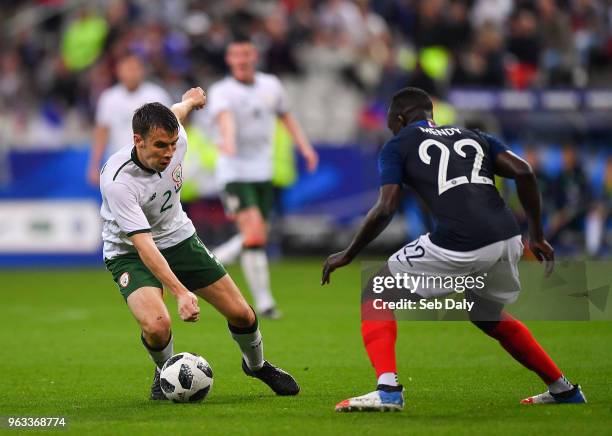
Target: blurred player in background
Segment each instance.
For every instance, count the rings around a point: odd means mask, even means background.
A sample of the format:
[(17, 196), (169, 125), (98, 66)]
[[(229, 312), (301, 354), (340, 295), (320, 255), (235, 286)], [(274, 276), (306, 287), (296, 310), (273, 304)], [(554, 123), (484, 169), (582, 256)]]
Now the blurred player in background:
[(99, 183), (100, 166), (105, 156), (109, 156), (128, 144), (132, 143), (132, 117), (136, 109), (149, 102), (158, 102), (169, 107), (172, 103), (170, 95), (160, 86), (152, 82), (144, 81), (145, 70), (141, 61), (136, 55), (128, 54), (121, 58), (117, 63), (116, 72), (119, 83), (105, 90), (100, 96), (96, 110), (96, 122), (94, 130), (92, 148), (87, 173), (87, 178), (90, 184), (96, 187)]
[[(323, 268), (322, 284), (328, 283), (332, 271), (351, 262), (361, 250), (387, 227), (399, 205), (404, 184), (411, 185), (427, 205), (435, 217), (437, 225), (434, 231), (420, 237), (393, 254), (379, 275), (384, 277), (402, 275), (441, 277), (482, 274), (486, 279), (484, 289), (467, 289), (466, 298), (474, 304), (469, 311), (470, 320), (485, 333), (495, 339), (523, 366), (535, 372), (549, 388), (547, 392), (522, 400), (525, 404), (586, 403), (581, 387), (570, 383), (525, 326), (505, 311), (504, 306), (517, 300), (520, 290), (518, 267), (523, 251), (519, 226), (494, 185), (493, 178), (497, 175), (515, 180), (519, 199), (528, 220), (530, 249), (538, 260), (545, 263), (547, 275), (552, 272), (554, 261), (553, 249), (544, 238), (540, 214), (540, 197), (535, 176), (529, 164), (511, 152), (495, 137), (480, 131), (448, 126), (438, 128), (433, 122), (432, 103), (428, 95), (418, 88), (406, 88), (395, 94), (388, 112), (388, 126), (395, 136), (384, 145), (379, 157), (381, 184), (378, 202), (371, 210), (348, 248), (329, 257)], [(336, 411), (387, 410), (401, 410), (404, 404), (403, 387), (398, 383), (395, 354), (397, 327), (393, 311), (373, 304), (374, 297), (366, 284), (362, 307), (362, 336), (367, 352), (378, 377), (377, 390), (362, 396), (347, 399), (336, 405)], [(435, 298), (453, 293), (454, 289), (434, 289), (420, 286), (416, 289), (392, 290), (403, 298)]]
[(217, 179), (223, 190), (222, 199), (226, 212), (236, 223), (242, 238), (241, 264), (258, 312), (263, 317), (276, 318), (280, 316), (271, 292), (266, 248), (268, 232), (268, 220), (273, 201), (272, 168), (272, 143), (276, 120), (280, 119), (292, 137), (305, 160), (308, 171), (315, 171), (318, 164), (318, 156), (296, 120), (289, 111), (289, 106), (282, 84), (276, 76), (255, 71), (259, 52), (249, 39), (237, 39), (228, 46), (226, 53), (226, 62), (230, 69), (231, 77), (227, 77), (211, 86), (209, 94), (210, 105), (209, 110), (216, 124), (220, 154), (217, 166)]
[(197, 236), (194, 226), (183, 210), (180, 201), (180, 191), (182, 187), (182, 162), (187, 149), (187, 136), (182, 124), (191, 111), (203, 107), (206, 100), (202, 88), (192, 88), (184, 94), (182, 100), (170, 109), (159, 103), (148, 103), (138, 108), (133, 117), (133, 141), (111, 156), (102, 170), (100, 186), (103, 200), (101, 211), (103, 222), (103, 250), (105, 262), (128, 306), (141, 328), (142, 342), (156, 365), (151, 400), (164, 400), (165, 396), (161, 390), (159, 373), (167, 359), (173, 355), (173, 341), (170, 317), (163, 299), (163, 288), (168, 289), (177, 300), (179, 314), (182, 320), (194, 322), (198, 320), (200, 312), (196, 295), (206, 300), (227, 319), (229, 331), (243, 353), (242, 368), (247, 375), (260, 379), (279, 395), (296, 395), (299, 391), (298, 385), (290, 375), (264, 360), (262, 339), (255, 314), (221, 264), (208, 250)]

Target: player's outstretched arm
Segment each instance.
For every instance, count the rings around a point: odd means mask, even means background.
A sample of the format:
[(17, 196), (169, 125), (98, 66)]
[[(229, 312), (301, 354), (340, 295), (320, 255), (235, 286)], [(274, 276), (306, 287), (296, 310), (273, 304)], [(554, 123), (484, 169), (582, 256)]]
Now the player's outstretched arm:
[(202, 88), (198, 87), (190, 89), (183, 94), (181, 102), (174, 105), (170, 108), (182, 125), (185, 121), (190, 112), (195, 109), (197, 110), (203, 108), (206, 103), (206, 95)]
[(198, 321), (200, 310), (198, 304), (197, 297), (192, 293), (180, 282), (155, 244), (150, 232), (133, 234), (130, 238), (140, 257), (145, 265), (170, 291), (177, 299), (179, 314), (183, 321), (189, 321), (193, 322)]
[(292, 114), (287, 112), (279, 117), (284, 126), (286, 127), (292, 138), (306, 162), (306, 165), (309, 172), (314, 172), (317, 168), (319, 162), (319, 158), (317, 153), (304, 133), (299, 123)]
[(388, 225), (396, 211), (400, 203), (402, 189), (400, 185), (392, 184), (386, 184), (381, 187), (379, 193), (378, 201), (368, 213), (361, 226), (347, 249), (341, 252), (333, 254), (327, 258), (323, 266), (322, 278), (321, 283), (322, 285), (330, 282), (330, 275), (336, 269), (348, 264), (356, 257), (358, 253), (381, 233)]
[(236, 154), (236, 125), (234, 117), (232, 113), (229, 109), (225, 109), (218, 114), (215, 120), (221, 137), (221, 141), (218, 145), (220, 152), (227, 155), (232, 156)]
[(87, 178), (88, 182), (91, 186), (98, 187), (100, 180), (100, 165), (102, 161), (109, 136), (109, 127), (97, 124), (94, 129), (93, 139), (89, 162), (87, 172)]
[(541, 220), (541, 200), (536, 177), (530, 165), (524, 160), (510, 151), (505, 151), (497, 154), (494, 164), (495, 173), (503, 177), (514, 179), (516, 184), (519, 200), (524, 210), (528, 221), (529, 235), (529, 247), (539, 261), (545, 263), (545, 272), (547, 276), (552, 273), (554, 266), (554, 250), (544, 238)]

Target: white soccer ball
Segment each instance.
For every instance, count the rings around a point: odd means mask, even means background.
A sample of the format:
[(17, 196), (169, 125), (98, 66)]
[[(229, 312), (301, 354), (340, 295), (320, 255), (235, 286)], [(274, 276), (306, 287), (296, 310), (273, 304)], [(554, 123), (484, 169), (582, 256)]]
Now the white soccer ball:
[(175, 402), (185, 403), (186, 402), (200, 402), (209, 394), (213, 381), (213, 373), (211, 368), (207, 361), (201, 356), (186, 352), (175, 355), (168, 359), (161, 370), (160, 379), (161, 388), (167, 398)]

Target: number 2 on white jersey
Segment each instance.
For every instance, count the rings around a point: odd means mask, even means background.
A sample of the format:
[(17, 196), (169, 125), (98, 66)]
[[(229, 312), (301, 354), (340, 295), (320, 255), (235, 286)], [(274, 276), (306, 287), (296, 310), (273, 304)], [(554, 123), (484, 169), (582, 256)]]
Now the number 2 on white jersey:
[(484, 156), (484, 152), (480, 144), (472, 139), (462, 139), (454, 143), (453, 147), (454, 151), (462, 157), (467, 159), (467, 153), (462, 149), (466, 146), (472, 146), (476, 151), (476, 153), (470, 180), (465, 176), (456, 177), (450, 180), (447, 180), (448, 163), (450, 158), (450, 150), (442, 143), (433, 139), (427, 139), (420, 144), (419, 149), (419, 156), (422, 162), (428, 165), (431, 165), (431, 157), (427, 150), (432, 146), (436, 147), (441, 151), (438, 172), (438, 183), (439, 195), (452, 188), (464, 184), (469, 183), (488, 184), (492, 185), (495, 183), (489, 178), (479, 174), (482, 168), (482, 163)]

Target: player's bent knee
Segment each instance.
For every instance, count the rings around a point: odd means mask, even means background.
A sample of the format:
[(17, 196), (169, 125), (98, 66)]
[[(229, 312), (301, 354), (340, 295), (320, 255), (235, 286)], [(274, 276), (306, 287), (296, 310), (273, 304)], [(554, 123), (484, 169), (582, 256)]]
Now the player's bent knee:
[(252, 233), (244, 235), (243, 247), (247, 248), (258, 247), (264, 247), (267, 243), (267, 238), (265, 234), (255, 234)]
[(263, 226), (259, 227), (255, 226), (255, 228), (251, 228), (247, 229), (243, 232), (242, 231), (244, 240), (243, 243), (244, 247), (262, 246), (267, 243), (267, 234)]
[(236, 216), (236, 220), (238, 225), (243, 228), (251, 228), (261, 226), (264, 221), (259, 211), (256, 207), (252, 207), (238, 212)]
[(241, 305), (227, 317), (229, 323), (236, 327), (244, 328), (252, 326), (256, 320), (256, 316), (252, 308), (246, 304)]
[(167, 342), (169, 338), (171, 329), (171, 321), (169, 317), (165, 315), (159, 315), (159, 316), (148, 319), (141, 323), (141, 328), (144, 336), (151, 345), (156, 345)]
[(239, 228), (244, 240), (244, 246), (248, 247), (253, 246), (261, 246), (267, 244), (267, 234), (266, 225), (258, 210), (250, 210), (248, 211), (244, 211), (242, 216), (238, 221)]

